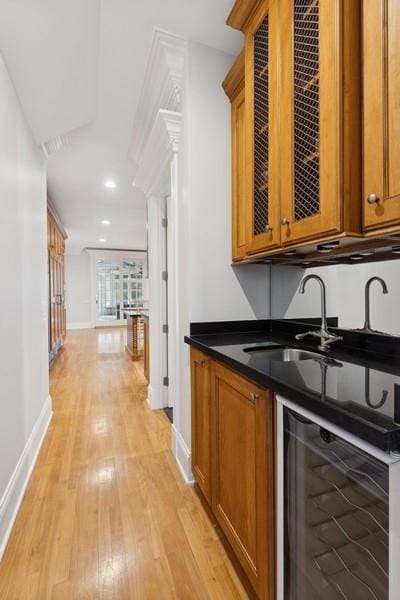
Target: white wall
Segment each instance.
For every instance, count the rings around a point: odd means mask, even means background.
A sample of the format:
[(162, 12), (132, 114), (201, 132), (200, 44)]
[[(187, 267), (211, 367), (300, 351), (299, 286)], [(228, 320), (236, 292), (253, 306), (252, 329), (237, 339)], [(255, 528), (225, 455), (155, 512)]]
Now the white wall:
[(91, 288), (90, 257), (88, 252), (84, 251), (78, 255), (65, 255), (65, 277), (66, 299), (67, 328), (87, 327), (91, 326)]
[(340, 326), (344, 328), (361, 328), (364, 323), (364, 292), (365, 284), (371, 276), (380, 276), (386, 281), (389, 294), (382, 295), (382, 289), (379, 283), (373, 283), (371, 287), (371, 323), (373, 328), (378, 330), (400, 336), (400, 312), (399, 308), (400, 298), (400, 261), (386, 261), (353, 266), (343, 265), (337, 266), (337, 302), (339, 321)]
[(400, 261), (393, 261), (323, 267), (305, 270), (299, 267), (273, 267), (271, 281), (271, 314), (273, 318), (280, 318), (315, 317), (320, 315), (320, 294), (319, 287), (311, 282), (307, 286), (305, 294), (300, 296), (298, 289), (301, 279), (309, 273), (319, 274), (325, 282), (327, 290), (327, 308), (328, 316), (337, 316), (339, 320), (339, 327), (346, 329), (363, 328), (365, 315), (364, 302), (364, 295), (365, 284), (371, 276), (380, 276), (386, 281), (389, 291), (388, 295), (383, 295), (381, 286), (375, 282), (371, 288), (371, 322), (373, 328), (394, 335), (400, 335), (400, 313), (399, 309), (400, 287)]
[(51, 402), (49, 396), (48, 365), (48, 340), (47, 309), (48, 305), (46, 199), (46, 178), (44, 158), (34, 143), (3, 61), (0, 56), (0, 188), (2, 215), (0, 221), (0, 254), (2, 258), (3, 288), (0, 298), (0, 412), (0, 559), (5, 545), (22, 492), (51, 414)]
[(221, 83), (233, 61), (233, 57), (200, 44), (188, 42), (183, 99), (183, 128), (180, 149), (180, 196), (178, 230), (178, 275), (177, 372), (179, 376), (174, 416), (177, 441), (175, 452), (186, 474), (188, 470), (184, 463), (190, 447), (190, 414), (189, 349), (183, 342), (183, 336), (189, 332), (190, 322), (247, 319), (269, 317), (269, 268), (264, 266), (231, 267), (231, 209), (230, 104), (221, 87)]
[[(231, 268), (231, 194), (230, 175), (231, 171), (230, 104), (221, 87), (221, 83), (232, 63), (231, 56), (200, 44), (188, 43), (187, 78), (183, 111), (184, 119), (183, 150), (185, 161), (183, 202), (187, 204), (187, 228), (190, 238), (188, 258), (190, 262), (188, 273), (190, 277), (190, 321), (198, 321), (255, 318), (269, 315), (268, 268), (261, 265)], [(264, 300), (260, 306), (256, 295)]]
[(311, 281), (308, 283), (304, 294), (299, 294), (299, 289), (300, 283), (304, 276), (311, 274), (319, 275), (324, 281), (326, 286), (327, 304), (327, 316), (337, 316), (338, 307), (337, 294), (339, 283), (337, 277), (337, 271), (336, 266), (311, 268), (306, 270), (300, 267), (290, 266), (275, 266), (271, 268), (271, 318), (300, 318), (319, 317), (321, 314), (321, 294), (320, 287), (317, 282)]

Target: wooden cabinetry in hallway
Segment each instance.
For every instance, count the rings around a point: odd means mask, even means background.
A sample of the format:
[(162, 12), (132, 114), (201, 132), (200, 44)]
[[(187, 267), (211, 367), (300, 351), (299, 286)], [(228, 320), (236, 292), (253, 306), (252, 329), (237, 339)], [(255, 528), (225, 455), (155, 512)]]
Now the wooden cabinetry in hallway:
[(66, 234), (53, 207), (49, 203), (47, 212), (48, 256), (49, 308), (49, 360), (51, 361), (56, 355), (63, 344), (66, 332), (65, 286), (64, 267), (65, 244)]
[(149, 314), (144, 315), (142, 312), (143, 324), (143, 332), (144, 354), (144, 374), (147, 381), (150, 382), (150, 331)]

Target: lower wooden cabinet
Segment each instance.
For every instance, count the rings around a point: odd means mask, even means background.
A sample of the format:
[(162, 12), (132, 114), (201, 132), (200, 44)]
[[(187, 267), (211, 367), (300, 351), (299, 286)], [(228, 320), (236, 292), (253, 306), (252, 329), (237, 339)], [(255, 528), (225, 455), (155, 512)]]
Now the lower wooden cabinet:
[(211, 362), (208, 357), (196, 349), (192, 349), (191, 354), (191, 419), (192, 427), (191, 431), (192, 435), (191, 448), (191, 464), (192, 472), (200, 488), (208, 502), (211, 503), (211, 400)]
[(196, 350), (192, 350), (192, 433), (193, 473), (231, 547), (259, 598), (270, 600), (274, 598), (274, 544), (275, 538), (274, 519), (274, 420), (272, 394), (261, 388), (229, 369), (212, 360)]

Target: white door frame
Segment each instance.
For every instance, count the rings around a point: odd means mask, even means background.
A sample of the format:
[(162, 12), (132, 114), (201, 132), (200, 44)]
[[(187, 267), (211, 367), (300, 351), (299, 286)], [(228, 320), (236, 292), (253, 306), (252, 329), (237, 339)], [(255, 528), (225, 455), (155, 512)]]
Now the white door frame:
[[(179, 237), (185, 232), (180, 230), (183, 209), (179, 195), (180, 185), (178, 167), (180, 161), (179, 146), (182, 116), (181, 111), (183, 90), (186, 73), (187, 42), (183, 38), (156, 28), (154, 35), (140, 100), (135, 118), (130, 156), (138, 167), (134, 184), (143, 191), (148, 200), (153, 203), (155, 197), (161, 198), (170, 192), (169, 207), (168, 270), (169, 335), (168, 340), (169, 370), (168, 404), (173, 405), (172, 451), (186, 481), (192, 480), (190, 465), (190, 452), (181, 434), (181, 421), (186, 419), (188, 399), (180, 397), (188, 374), (187, 353), (182, 353), (184, 316), (186, 310), (179, 277), (181, 259), (179, 245)], [(161, 360), (159, 347), (152, 346), (152, 340), (157, 340), (161, 323), (158, 312), (151, 304), (156, 296), (150, 293), (150, 372), (149, 403), (152, 409), (165, 406), (165, 400), (157, 390), (161, 374), (155, 371)], [(152, 245), (157, 236), (154, 232), (153, 239), (149, 244), (149, 255), (157, 249)], [(152, 284), (152, 271), (150, 266), (149, 289)]]
[[(150, 364), (150, 379), (148, 389), (148, 403), (153, 410), (171, 406), (176, 407), (177, 381), (176, 353), (177, 341), (176, 321), (177, 275), (177, 209), (179, 201), (178, 170), (179, 141), (181, 125), (181, 113), (159, 109), (144, 152), (143, 159), (133, 184), (143, 191), (147, 197), (148, 219), (149, 296)], [(165, 360), (165, 336), (163, 332), (164, 318), (164, 290), (162, 276), (165, 254), (165, 232), (162, 226), (162, 220), (164, 216), (164, 203), (167, 196), (169, 209), (168, 225), (169, 229), (168, 242), (168, 290), (169, 324), (168, 347), (169, 387), (163, 384)]]

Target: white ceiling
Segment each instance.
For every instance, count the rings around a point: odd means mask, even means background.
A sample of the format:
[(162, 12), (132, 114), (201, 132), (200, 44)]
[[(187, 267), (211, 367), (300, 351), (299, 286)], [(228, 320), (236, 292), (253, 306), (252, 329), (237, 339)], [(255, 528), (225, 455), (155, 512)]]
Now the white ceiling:
[[(100, 247), (99, 237), (106, 238), (104, 246), (116, 248), (145, 248), (145, 203), (142, 194), (132, 187), (136, 166), (128, 157), (134, 119), (155, 28), (160, 28), (236, 55), (242, 44), (241, 35), (225, 26), (225, 19), (234, 0), (0, 0), (0, 46), (29, 122), (38, 142), (47, 142), (76, 128), (65, 147), (49, 156), (48, 165), (49, 190), (69, 236), (67, 248), (69, 252), (80, 252), (83, 247)], [(114, 190), (106, 189), (103, 184), (106, 179), (114, 179), (119, 186)], [(109, 219), (112, 225), (105, 227), (100, 224), (101, 219)]]

